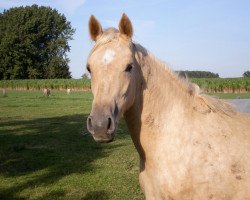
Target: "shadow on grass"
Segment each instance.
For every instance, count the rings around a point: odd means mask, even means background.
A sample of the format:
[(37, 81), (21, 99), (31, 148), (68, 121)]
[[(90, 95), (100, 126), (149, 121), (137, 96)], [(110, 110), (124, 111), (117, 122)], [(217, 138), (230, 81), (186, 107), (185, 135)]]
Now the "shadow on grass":
[(81, 200), (105, 200), (109, 199), (109, 198), (108, 194), (104, 191), (94, 191), (96, 192), (91, 192), (87, 193), (87, 195)]
[[(6, 185), (4, 188), (0, 188), (0, 199), (26, 199), (20, 197), (19, 193), (25, 190), (44, 186), (48, 187), (63, 178), (71, 174), (80, 173), (94, 172), (95, 168), (92, 163), (95, 160), (109, 155), (110, 151), (122, 145), (121, 144), (103, 145), (97, 144), (87, 132), (85, 125), (87, 116), (81, 115), (59, 117), (29, 120), (18, 120), (0, 121), (0, 175), (6, 179), (17, 180), (15, 184)], [(84, 199), (108, 199), (108, 194), (103, 191), (95, 191), (87, 193)], [(66, 194), (63, 189), (58, 191), (49, 191), (40, 199), (57, 199), (62, 197)]]

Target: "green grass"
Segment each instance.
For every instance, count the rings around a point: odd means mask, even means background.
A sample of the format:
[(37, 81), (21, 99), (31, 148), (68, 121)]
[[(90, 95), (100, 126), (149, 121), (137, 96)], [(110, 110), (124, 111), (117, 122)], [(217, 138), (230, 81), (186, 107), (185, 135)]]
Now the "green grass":
[[(15, 199), (17, 200), (36, 199), (40, 200), (45, 199), (81, 199), (85, 200), (98, 199), (119, 199), (123, 200), (138, 199), (144, 199), (139, 187), (138, 175), (139, 171), (138, 156), (123, 121), (119, 127), (117, 137), (113, 143), (105, 144), (97, 144), (87, 132), (86, 127), (86, 119), (91, 109), (92, 96), (90, 92), (73, 92), (69, 95), (61, 91), (53, 91), (50, 97), (43, 97), (41, 91), (7, 91), (7, 97), (0, 96), (0, 199)], [(239, 96), (242, 98), (250, 98), (250, 93), (242, 94), (216, 94), (209, 95), (217, 95), (222, 98), (235, 98)]]
[(138, 156), (124, 123), (121, 123), (116, 140), (112, 143), (106, 144), (97, 144), (87, 132), (86, 127), (86, 119), (90, 111), (92, 96), (90, 92), (73, 92), (69, 95), (64, 92), (58, 92), (52, 91), (52, 95), (47, 98), (42, 96), (42, 91), (7, 91), (7, 97), (0, 96), (0, 199), (14, 199), (18, 200), (35, 199), (80, 199), (84, 200), (97, 199), (123, 199), (144, 199), (139, 187), (138, 174)]

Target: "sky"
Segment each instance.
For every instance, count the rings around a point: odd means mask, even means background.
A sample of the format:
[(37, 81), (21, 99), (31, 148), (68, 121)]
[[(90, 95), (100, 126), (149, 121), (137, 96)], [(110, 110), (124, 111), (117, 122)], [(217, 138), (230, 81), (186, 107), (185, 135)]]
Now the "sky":
[(56, 9), (66, 16), (67, 20), (71, 22), (72, 27), (76, 29), (73, 39), (69, 43), (72, 49), (68, 55), (70, 61), (69, 65), (73, 78), (80, 78), (86, 71), (85, 67), (88, 54), (94, 43), (90, 39), (88, 29), (88, 21), (91, 14), (95, 15), (97, 19), (101, 22), (103, 29), (112, 26), (117, 28), (122, 13), (126, 13), (132, 22), (134, 30), (133, 40), (145, 47), (158, 58), (166, 63), (174, 70), (189, 70), (210, 71), (218, 74), (222, 77), (241, 77), (244, 71), (250, 70), (250, 0), (125, 0), (30, 0), (0, 0), (0, 12), (11, 7), (31, 5), (34, 4), (48, 6)]

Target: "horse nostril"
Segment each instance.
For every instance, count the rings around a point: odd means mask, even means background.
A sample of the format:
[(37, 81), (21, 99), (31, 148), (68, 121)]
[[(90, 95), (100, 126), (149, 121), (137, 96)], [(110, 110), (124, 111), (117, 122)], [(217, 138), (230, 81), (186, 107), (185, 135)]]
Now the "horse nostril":
[(111, 122), (112, 123), (110, 116), (108, 119), (108, 124), (107, 129), (109, 130), (111, 126)]
[(87, 128), (90, 133), (94, 135), (102, 135), (103, 133), (108, 134), (113, 133), (115, 129), (115, 124), (112, 117), (99, 117), (89, 116), (87, 119)]

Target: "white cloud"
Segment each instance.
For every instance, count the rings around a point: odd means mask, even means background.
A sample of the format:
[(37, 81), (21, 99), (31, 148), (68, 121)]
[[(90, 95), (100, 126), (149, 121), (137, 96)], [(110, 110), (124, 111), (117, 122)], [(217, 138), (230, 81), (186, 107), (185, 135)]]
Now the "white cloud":
[(86, 1), (87, 0), (53, 0), (55, 1), (37, 0), (1, 0), (0, 3), (0, 8), (4, 9), (8, 9), (12, 7), (23, 6), (25, 6), (35, 4), (47, 6), (61, 10), (66, 13), (69, 14), (73, 14), (76, 10), (82, 6), (83, 6)]

